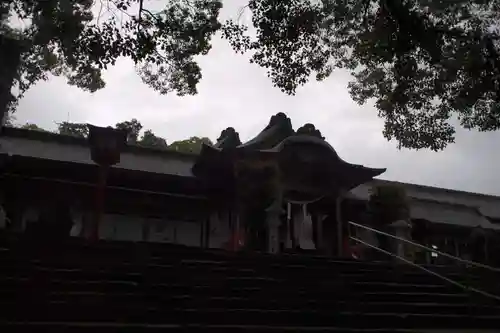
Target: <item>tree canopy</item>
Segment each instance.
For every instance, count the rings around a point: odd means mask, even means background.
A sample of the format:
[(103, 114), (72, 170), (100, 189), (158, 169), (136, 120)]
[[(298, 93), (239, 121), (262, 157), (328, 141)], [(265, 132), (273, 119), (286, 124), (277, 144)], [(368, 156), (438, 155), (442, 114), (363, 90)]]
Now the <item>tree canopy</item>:
[(169, 148), (169, 147), (165, 139), (162, 138), (157, 136), (150, 130), (146, 130), (143, 134), (141, 140), (139, 141), (139, 145), (146, 147), (156, 148), (161, 149), (165, 149)]
[[(136, 118), (130, 120), (117, 123), (114, 128), (127, 130), (128, 135), (127, 140), (129, 144), (149, 148), (174, 150), (180, 152), (196, 153), (200, 152), (202, 144), (204, 143), (212, 145), (212, 141), (206, 137), (191, 137), (188, 139), (175, 141), (171, 144), (169, 146), (164, 138), (155, 135), (151, 129), (146, 130), (141, 134), (143, 126)], [(86, 123), (81, 123), (63, 122), (57, 124), (57, 128), (56, 132), (59, 134), (73, 136), (81, 138), (87, 138), (89, 133), (88, 126)], [(27, 123), (17, 127), (29, 130), (48, 131), (32, 123)]]
[[(464, 128), (491, 131), (500, 129), (500, 0), (250, 0), (242, 10), (248, 10), (252, 16), (252, 23), (246, 27), (238, 19), (223, 21), (219, 16), (222, 0), (164, 0), (161, 6), (154, 0), (103, 0), (96, 4), (91, 0), (5, 0), (0, 3), (0, 34), (19, 39), (23, 50), (16, 83), (21, 94), (34, 83), (47, 77), (48, 73), (67, 76), (69, 83), (90, 91), (103, 88), (102, 71), (122, 56), (132, 58), (143, 81), (162, 94), (174, 92), (180, 95), (195, 94), (202, 74), (196, 58), (209, 52), (213, 35), (219, 30), (237, 52), (249, 54), (251, 62), (267, 69), (268, 75), (276, 87), (288, 94), (294, 94), (299, 86), (314, 78), (324, 80), (337, 68), (348, 69), (354, 77), (349, 87), (353, 99), (359, 103), (374, 102), (380, 117), (385, 121), (384, 136), (399, 143), (400, 147), (442, 149), (454, 140), (455, 129), (453, 122), (457, 119)], [(23, 28), (12, 26), (13, 18), (31, 22)], [(93, 4), (97, 9), (98, 15), (92, 14)]]
[(405, 220), (409, 218), (409, 199), (406, 194), (405, 190), (401, 187), (392, 185), (379, 185), (373, 187), (371, 193), (368, 203), (368, 208), (375, 226), (381, 226), (389, 224), (398, 220)]
[(29, 130), (38, 131), (46, 132), (47, 131), (37, 125), (32, 123), (27, 123), (25, 124), (20, 126), (20, 128)]
[[(133, 119), (116, 123), (114, 128), (124, 130), (127, 132), (127, 142), (130, 144), (134, 144), (144, 146), (144, 147), (167, 148), (168, 146), (165, 139), (157, 136), (150, 130), (146, 130), (141, 137), (140, 135), (143, 125), (137, 119), (133, 118)], [(68, 135), (85, 138), (88, 137), (89, 132), (88, 125), (84, 123), (63, 122), (58, 124), (57, 132), (64, 135)]]
[(67, 135), (86, 138), (89, 134), (89, 130), (87, 124), (83, 123), (82, 123), (61, 122), (63, 123), (56, 124), (58, 125), (58, 133), (63, 135)]
[(169, 146), (170, 149), (175, 150), (181, 152), (195, 153), (199, 153), (201, 149), (203, 143), (210, 145), (214, 144), (213, 143), (209, 138), (205, 137), (199, 137), (193, 136), (195, 137), (189, 137), (191, 138), (185, 140), (175, 141)]
[(137, 143), (139, 138), (140, 132), (141, 131), (143, 127), (141, 123), (136, 119), (134, 118), (133, 120), (127, 121), (117, 123), (115, 126), (116, 129), (125, 130), (127, 133), (127, 142), (132, 143)]

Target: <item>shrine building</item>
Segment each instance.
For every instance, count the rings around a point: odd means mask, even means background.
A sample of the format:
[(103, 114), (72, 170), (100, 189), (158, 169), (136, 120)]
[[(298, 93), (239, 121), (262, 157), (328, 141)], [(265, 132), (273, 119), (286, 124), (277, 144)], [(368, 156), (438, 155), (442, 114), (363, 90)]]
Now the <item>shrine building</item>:
[[(367, 204), (372, 186), (393, 185), (403, 187), (410, 200), (410, 215), (412, 222), (426, 225), (425, 237), (419, 241), (438, 250), (462, 257), (467, 255), (469, 238), (473, 229), (479, 228), (497, 237), (500, 229), (500, 197), (376, 179), (385, 171), (382, 165), (366, 167), (349, 163), (341, 159), (313, 125), (308, 124), (295, 131), (286, 115), (281, 113), (272, 117), (268, 125), (253, 139), (245, 143), (240, 142), (237, 132), (231, 128), (224, 130), (214, 146), (203, 146), (200, 154), (184, 153), (124, 144), (106, 170), (105, 181), (100, 178), (103, 165), (96, 164), (96, 151), (91, 140), (46, 132), (4, 127), (0, 139), (0, 168), (2, 204), (15, 231), (22, 232), (30, 222), (34, 224), (43, 208), (56, 202), (70, 207), (74, 223), (71, 235), (77, 237), (88, 237), (90, 221), (100, 214), (96, 236), (102, 239), (173, 243), (206, 248), (222, 248), (230, 246), (232, 236), (241, 226), (241, 203), (249, 199), (244, 196), (264, 197), (256, 184), (269, 183), (279, 189), (279, 200), (271, 198), (269, 204), (275, 206), (265, 219), (275, 219), (275, 227), (273, 253), (297, 247), (335, 256), (341, 246), (341, 234), (346, 232), (346, 220), (367, 225)], [(102, 207), (96, 208), (96, 197), (99, 186), (103, 186)], [(279, 178), (279, 185), (270, 183)]]

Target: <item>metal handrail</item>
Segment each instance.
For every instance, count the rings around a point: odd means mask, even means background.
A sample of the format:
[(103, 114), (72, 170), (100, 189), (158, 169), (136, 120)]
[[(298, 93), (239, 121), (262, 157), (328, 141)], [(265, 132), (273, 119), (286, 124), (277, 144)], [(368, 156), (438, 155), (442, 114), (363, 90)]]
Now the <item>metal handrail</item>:
[(468, 265), (474, 266), (496, 272), (500, 272), (500, 268), (498, 268), (472, 261), (457, 257), (447, 253), (440, 251), (436, 249), (432, 249), (424, 245), (416, 243), (407, 239), (402, 238), (367, 226), (350, 221), (348, 223), (356, 227), (364, 228), (365, 229), (383, 235), (387, 236), (391, 238), (396, 239), (431, 252), (437, 253), (439, 255), (450, 258)]
[(418, 268), (447, 282), (454, 285), (467, 291), (471, 291), (481, 295), (487, 297), (500, 301), (500, 296), (495, 295), (478, 289), (473, 287), (467, 286), (461, 283), (444, 276), (440, 274), (415, 263), (405, 258), (399, 256), (370, 244), (359, 239), (351, 236), (350, 238), (362, 244), (381, 252), (396, 258), (410, 265)]

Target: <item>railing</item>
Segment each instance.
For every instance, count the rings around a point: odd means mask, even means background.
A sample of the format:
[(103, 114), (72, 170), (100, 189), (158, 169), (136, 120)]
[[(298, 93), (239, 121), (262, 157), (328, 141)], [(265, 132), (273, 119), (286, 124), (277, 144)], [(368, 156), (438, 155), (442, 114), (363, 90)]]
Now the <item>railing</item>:
[[(368, 243), (356, 237), (351, 236), (350, 232), (350, 228), (348, 228), (349, 232), (349, 238), (357, 242), (375, 250), (395, 258), (405, 263), (417, 268), (441, 279), (466, 291), (475, 293), (493, 299), (500, 301), (500, 296), (495, 295), (473, 287), (469, 285), (469, 286), (451, 279), (420, 265), (389, 251)], [(494, 272), (500, 272), (500, 268), (493, 267), (491, 266), (457, 257), (447, 253), (439, 251), (440, 250), (430, 248), (426, 246), (376, 229), (360, 224), (353, 222), (349, 222), (349, 224), (355, 227), (364, 229), (411, 245), (425, 250), (451, 259), (468, 265), (488, 270)]]

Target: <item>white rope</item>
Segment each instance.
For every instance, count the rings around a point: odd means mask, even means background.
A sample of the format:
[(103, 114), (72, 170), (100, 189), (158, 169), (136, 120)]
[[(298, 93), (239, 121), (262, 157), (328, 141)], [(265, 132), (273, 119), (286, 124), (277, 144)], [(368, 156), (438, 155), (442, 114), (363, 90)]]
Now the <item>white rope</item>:
[(360, 224), (353, 222), (347, 222), (356, 227), (364, 228), (365, 229), (379, 234), (384, 235), (397, 240), (405, 242), (412, 245), (443, 256), (470, 265), (482, 268), (496, 272), (500, 272), (500, 268), (498, 268), (476, 262), (457, 257), (444, 252), (442, 252), (436, 249), (432, 249), (428, 247), (411, 241), (373, 228)]

